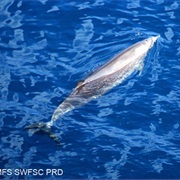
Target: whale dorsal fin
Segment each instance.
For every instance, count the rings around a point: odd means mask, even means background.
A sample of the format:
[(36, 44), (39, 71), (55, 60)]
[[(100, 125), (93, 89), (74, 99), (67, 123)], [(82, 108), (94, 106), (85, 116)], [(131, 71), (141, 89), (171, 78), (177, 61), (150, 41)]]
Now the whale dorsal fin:
[(78, 90), (80, 90), (83, 86), (84, 80), (80, 80), (80, 82), (79, 80), (75, 89)]
[(84, 80), (80, 80), (79, 82), (78, 80), (77, 87), (79, 87), (83, 84)]

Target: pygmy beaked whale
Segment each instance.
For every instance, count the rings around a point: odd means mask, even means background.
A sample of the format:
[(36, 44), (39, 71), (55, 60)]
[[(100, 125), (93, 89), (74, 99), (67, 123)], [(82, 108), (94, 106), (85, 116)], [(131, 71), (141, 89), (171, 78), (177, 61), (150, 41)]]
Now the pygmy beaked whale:
[(54, 121), (58, 120), (62, 115), (68, 112), (77, 107), (81, 106), (85, 104), (91, 100), (96, 98), (102, 95), (111, 89), (115, 86), (119, 84), (136, 70), (137, 70), (142, 66), (143, 60), (156, 41), (160, 36), (153, 36), (143, 40), (131, 46), (120, 53), (105, 64), (95, 71), (93, 73), (83, 80), (79, 81), (77, 85), (73, 90), (69, 96), (60, 104), (54, 112), (50, 121), (46, 123), (39, 123), (35, 125), (31, 125), (30, 128), (39, 127), (39, 128), (44, 127), (51, 127)]

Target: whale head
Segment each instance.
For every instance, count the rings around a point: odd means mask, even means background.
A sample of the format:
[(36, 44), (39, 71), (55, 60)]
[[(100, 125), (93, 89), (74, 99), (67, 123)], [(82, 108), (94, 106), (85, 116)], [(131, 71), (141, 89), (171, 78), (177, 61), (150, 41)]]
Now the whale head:
[(160, 36), (160, 35), (156, 36), (153, 36), (146, 39), (142, 41), (143, 44), (150, 49), (154, 44)]
[(139, 56), (139, 55), (143, 54), (142, 55), (148, 54), (147, 53), (149, 50), (150, 49), (152, 48), (154, 44), (160, 36), (159, 35), (157, 36), (153, 36), (143, 40), (144, 41), (140, 41), (138, 44), (137, 42), (135, 50), (135, 55)]

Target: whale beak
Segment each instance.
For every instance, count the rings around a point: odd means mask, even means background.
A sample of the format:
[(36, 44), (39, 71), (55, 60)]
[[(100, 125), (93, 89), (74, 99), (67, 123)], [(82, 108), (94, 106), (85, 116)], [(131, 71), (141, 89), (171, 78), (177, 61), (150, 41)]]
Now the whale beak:
[(153, 36), (152, 38), (154, 44), (159, 37), (160, 39), (160, 35), (156, 36)]

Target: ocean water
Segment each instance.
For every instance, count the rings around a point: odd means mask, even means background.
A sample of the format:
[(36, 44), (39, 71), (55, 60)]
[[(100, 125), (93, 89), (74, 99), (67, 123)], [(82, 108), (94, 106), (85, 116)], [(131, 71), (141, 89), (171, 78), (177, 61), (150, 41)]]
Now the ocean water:
[[(13, 179), (118, 179), (176, 179), (180, 178), (180, 59), (180, 24), (180, 1), (152, 0), (118, 0), (67, 1), (59, 0), (0, 0), (0, 7), (0, 178)], [(127, 47), (141, 40), (154, 35), (161, 36), (144, 60), (145, 64), (141, 73), (132, 75), (119, 85), (106, 94), (82, 107), (76, 109), (66, 114), (55, 123), (52, 130), (59, 140), (59, 145), (44, 133), (33, 134), (24, 128), (28, 125), (41, 121), (48, 122), (54, 110), (69, 94), (78, 82), (113, 56)], [(20, 174), (20, 170), (25, 170)]]

